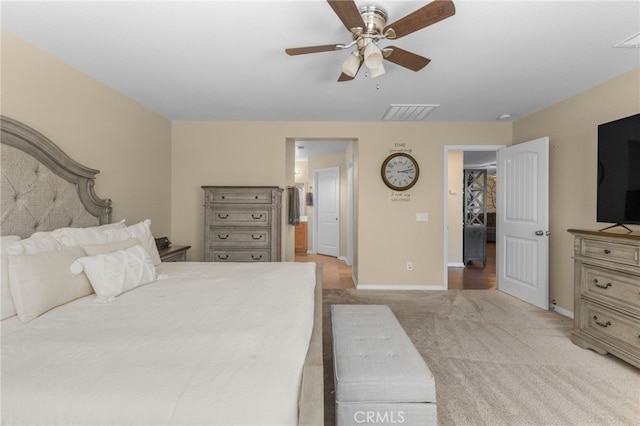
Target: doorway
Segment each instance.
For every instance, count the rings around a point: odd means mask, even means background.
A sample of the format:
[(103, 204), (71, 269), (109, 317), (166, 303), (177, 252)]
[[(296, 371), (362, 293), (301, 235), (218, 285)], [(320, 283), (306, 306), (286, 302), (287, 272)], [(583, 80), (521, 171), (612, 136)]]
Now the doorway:
[[(497, 152), (503, 145), (491, 145), (489, 146), (445, 146), (445, 228), (445, 258), (444, 287), (450, 289), (497, 289), (496, 270), (496, 226), (495, 222), (496, 212), (496, 170)], [(465, 170), (481, 170), (483, 191), (482, 200), (482, 211), (475, 211), (469, 216), (465, 209), (470, 202), (473, 207), (478, 203), (476, 189), (465, 178)], [(481, 252), (482, 256), (468, 253), (471, 247), (474, 251)], [(482, 241), (472, 241), (474, 236), (481, 236)], [(482, 228), (480, 233), (476, 228), (479, 223)], [(472, 181), (478, 180), (477, 173)]]
[[(548, 253), (549, 241), (549, 180), (548, 176), (549, 164), (549, 137), (543, 137), (538, 139), (506, 147), (495, 149), (497, 156), (496, 172), (497, 176), (496, 252), (496, 279), (497, 289), (543, 309), (549, 309)], [(449, 163), (453, 148), (448, 146), (445, 149), (445, 181), (447, 186), (451, 184), (449, 177)], [(445, 201), (445, 236), (444, 247), (448, 250), (449, 234), (448, 205)], [(448, 288), (448, 270), (445, 270), (444, 287)], [(467, 145), (457, 148), (462, 151), (470, 149)], [(475, 151), (481, 151), (484, 147), (476, 147)]]
[[(303, 184), (308, 195), (304, 206), (301, 210), (304, 214), (308, 244), (305, 250), (296, 250), (294, 260), (298, 262), (319, 261), (330, 264), (332, 269), (334, 264), (339, 268), (341, 279), (329, 285), (336, 286), (338, 281), (344, 281), (344, 277), (347, 272), (353, 289), (355, 270), (353, 263), (354, 253), (358, 252), (353, 240), (355, 208), (354, 180), (355, 180), (354, 166), (357, 149), (357, 140), (333, 139), (326, 140), (316, 139), (294, 139), (296, 184)], [(325, 203), (327, 194), (334, 202)], [(327, 277), (331, 276), (327, 270)]]

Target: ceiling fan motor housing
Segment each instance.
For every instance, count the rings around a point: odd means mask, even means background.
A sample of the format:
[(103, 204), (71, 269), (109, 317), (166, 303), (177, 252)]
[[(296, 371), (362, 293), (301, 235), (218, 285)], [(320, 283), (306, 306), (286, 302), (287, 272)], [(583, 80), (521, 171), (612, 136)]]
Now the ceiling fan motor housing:
[(368, 5), (359, 7), (359, 11), (365, 24), (364, 33), (368, 35), (381, 35), (386, 24), (388, 15), (385, 9), (376, 5)]

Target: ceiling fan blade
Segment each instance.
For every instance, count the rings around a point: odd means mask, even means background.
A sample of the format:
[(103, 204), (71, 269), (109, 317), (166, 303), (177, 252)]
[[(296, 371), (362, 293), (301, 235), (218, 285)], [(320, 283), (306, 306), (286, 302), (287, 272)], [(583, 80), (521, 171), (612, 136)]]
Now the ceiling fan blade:
[(327, 0), (327, 1), (341, 21), (350, 32), (352, 28), (358, 27), (363, 28), (366, 27), (358, 9), (358, 8), (353, 0)]
[(384, 49), (385, 54), (389, 50), (391, 50), (390, 55), (384, 55), (386, 60), (414, 71), (418, 71), (428, 65), (431, 60), (427, 58), (394, 46), (390, 46)]
[(340, 82), (349, 81), (354, 79), (356, 77), (351, 77), (344, 73), (343, 74), (342, 72), (337, 81)]
[(393, 36), (387, 35), (388, 38), (396, 39), (407, 35), (454, 15), (455, 13), (455, 6), (451, 0), (436, 0), (390, 24), (384, 28), (384, 33), (391, 29), (396, 34)]
[(295, 48), (291, 48), (285, 49), (286, 53), (291, 56), (304, 54), (324, 52), (331, 51), (339, 50), (341, 49), (340, 45), (334, 44), (330, 45), (324, 45), (304, 47)]
[(358, 73), (362, 65), (363, 61), (360, 61), (360, 63), (353, 77), (352, 77), (348, 75), (343, 72), (339, 77), (337, 81), (340, 82), (349, 81), (353, 80)]

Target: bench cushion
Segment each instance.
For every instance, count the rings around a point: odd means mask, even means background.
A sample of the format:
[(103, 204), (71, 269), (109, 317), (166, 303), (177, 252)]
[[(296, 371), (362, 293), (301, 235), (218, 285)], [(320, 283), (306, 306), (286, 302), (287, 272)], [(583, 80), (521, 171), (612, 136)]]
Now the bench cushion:
[(385, 305), (331, 305), (332, 319), (335, 395), (337, 403), (358, 402), (411, 403), (436, 403), (436, 394), (434, 377), (422, 357), (406, 334), (389, 307)]

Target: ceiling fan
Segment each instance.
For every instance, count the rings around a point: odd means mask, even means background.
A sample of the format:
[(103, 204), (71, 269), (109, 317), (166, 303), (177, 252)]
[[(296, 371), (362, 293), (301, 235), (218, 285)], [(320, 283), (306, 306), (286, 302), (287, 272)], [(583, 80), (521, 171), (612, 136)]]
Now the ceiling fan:
[(326, 0), (347, 29), (351, 32), (353, 40), (347, 44), (334, 44), (284, 49), (286, 53), (291, 56), (305, 54), (348, 49), (355, 46), (355, 49), (344, 62), (342, 66), (342, 74), (338, 77), (338, 82), (353, 80), (364, 62), (367, 67), (372, 78), (384, 74), (383, 59), (414, 71), (419, 71), (429, 63), (430, 59), (394, 46), (388, 46), (381, 49), (377, 44), (381, 40), (388, 39), (392, 40), (400, 38), (447, 18), (455, 14), (455, 6), (451, 0), (436, 0), (386, 26), (388, 16), (386, 11), (381, 7), (376, 5), (369, 5), (358, 7), (353, 0)]

